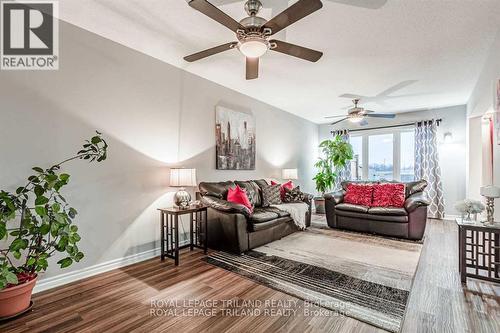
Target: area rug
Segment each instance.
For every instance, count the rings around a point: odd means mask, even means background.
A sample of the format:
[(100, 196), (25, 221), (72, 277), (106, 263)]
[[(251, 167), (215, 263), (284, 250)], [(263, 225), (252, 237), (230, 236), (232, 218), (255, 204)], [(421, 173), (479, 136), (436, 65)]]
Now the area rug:
[(369, 235), (312, 227), (305, 231), (296, 233), (241, 255), (237, 255), (221, 252), (214, 253), (206, 258), (207, 262), (241, 275), (274, 289), (281, 291), (314, 304), (392, 332), (400, 332), (412, 283), (423, 244), (401, 241)]

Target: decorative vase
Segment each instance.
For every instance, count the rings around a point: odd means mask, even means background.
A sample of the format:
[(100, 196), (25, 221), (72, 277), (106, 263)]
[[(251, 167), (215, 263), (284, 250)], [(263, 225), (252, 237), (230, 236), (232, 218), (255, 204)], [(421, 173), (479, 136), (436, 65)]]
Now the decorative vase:
[(0, 319), (5, 318), (12, 317), (23, 312), (30, 307), (32, 292), (37, 280), (37, 276), (35, 278), (29, 281), (16, 286), (7, 288), (0, 291)]

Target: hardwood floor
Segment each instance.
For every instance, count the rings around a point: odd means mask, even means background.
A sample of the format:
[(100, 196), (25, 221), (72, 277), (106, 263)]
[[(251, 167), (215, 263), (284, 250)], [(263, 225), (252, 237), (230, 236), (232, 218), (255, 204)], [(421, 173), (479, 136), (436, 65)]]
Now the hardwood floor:
[[(35, 295), (33, 311), (15, 320), (0, 325), (0, 332), (158, 332), (168, 331), (191, 332), (385, 332), (364, 323), (318, 308), (306, 308), (321, 312), (316, 316), (305, 313), (304, 303), (288, 295), (273, 290), (201, 261), (202, 251), (184, 252), (181, 257), (181, 266), (175, 267), (170, 260), (162, 263), (157, 258), (83, 280)], [(428, 224), (424, 246), (409, 301), (402, 332), (500, 332), (500, 285), (469, 279), (467, 287), (462, 287), (457, 270), (457, 230), (453, 222), (431, 220)], [(296, 310), (296, 314), (288, 313), (269, 313), (259, 316), (233, 316), (228, 312), (242, 310), (231, 304), (222, 304), (222, 300), (231, 300), (240, 302), (261, 300), (262, 304), (255, 308), (264, 311), (270, 307), (264, 301), (297, 301), (297, 305), (291, 305), (287, 310)], [(215, 315), (208, 313), (171, 313), (177, 308), (172, 304), (160, 304), (177, 299), (181, 305), (176, 311), (194, 309), (188, 301), (217, 301)], [(204, 309), (212, 309), (208, 303)], [(279, 306), (275, 310), (286, 309)]]

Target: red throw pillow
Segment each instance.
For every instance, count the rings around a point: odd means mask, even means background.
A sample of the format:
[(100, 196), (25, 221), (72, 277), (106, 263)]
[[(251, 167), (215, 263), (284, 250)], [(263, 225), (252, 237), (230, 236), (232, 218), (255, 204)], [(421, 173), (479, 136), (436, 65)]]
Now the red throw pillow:
[(251, 212), (253, 211), (253, 207), (245, 191), (237, 185), (234, 189), (229, 187), (227, 197), (227, 201), (239, 204), (246, 206), (249, 210)]
[(374, 185), (373, 196), (373, 202), (372, 206), (383, 207), (403, 207), (405, 200), (405, 185), (396, 183), (389, 183), (387, 184), (378, 184)]
[(346, 195), (344, 197), (344, 202), (347, 203), (354, 204), (358, 205), (371, 206), (372, 203), (373, 185), (369, 184), (351, 184), (353, 183), (347, 185), (346, 191)]
[(271, 181), (271, 185), (280, 185), (280, 191), (281, 199), (284, 200), (285, 194), (285, 188), (289, 189), (290, 190), (294, 188), (294, 185), (292, 181), (290, 179), (288, 182), (281, 184), (281, 185), (272, 180)]

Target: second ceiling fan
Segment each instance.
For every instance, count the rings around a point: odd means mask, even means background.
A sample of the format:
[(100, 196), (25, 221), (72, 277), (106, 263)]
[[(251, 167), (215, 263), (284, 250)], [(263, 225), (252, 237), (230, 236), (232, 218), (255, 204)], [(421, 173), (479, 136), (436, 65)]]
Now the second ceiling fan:
[(236, 33), (237, 41), (231, 42), (221, 45), (184, 57), (185, 61), (192, 62), (225, 51), (237, 48), (246, 58), (246, 80), (257, 79), (259, 68), (259, 58), (269, 50), (282, 53), (313, 62), (317, 61), (322, 57), (323, 53), (315, 50), (277, 40), (271, 39), (271, 36), (284, 29), (297, 21), (322, 8), (322, 2), (319, 0), (300, 0), (270, 20), (269, 21), (257, 15), (262, 6), (260, 0), (248, 0), (245, 4), (245, 10), (249, 16), (244, 18), (238, 22), (206, 0), (191, 0), (189, 3), (190, 6), (225, 26)]
[(364, 109), (358, 105), (360, 99), (353, 99), (354, 106), (348, 110), (348, 115), (340, 115), (324, 117), (328, 119), (342, 117), (343, 119), (334, 122), (329, 125), (334, 125), (349, 119), (352, 122), (357, 123), (362, 126), (364, 126), (368, 124), (365, 118), (366, 117), (381, 118), (385, 118), (390, 119), (395, 118), (395, 114), (384, 114), (374, 113), (374, 111)]

